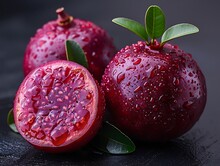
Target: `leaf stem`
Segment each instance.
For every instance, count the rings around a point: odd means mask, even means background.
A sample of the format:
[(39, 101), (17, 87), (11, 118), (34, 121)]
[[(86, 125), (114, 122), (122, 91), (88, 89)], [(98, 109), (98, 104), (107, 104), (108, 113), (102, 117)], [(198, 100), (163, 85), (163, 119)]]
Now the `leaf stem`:
[(154, 42), (154, 38), (153, 40), (152, 38), (150, 44), (152, 44), (153, 46)]

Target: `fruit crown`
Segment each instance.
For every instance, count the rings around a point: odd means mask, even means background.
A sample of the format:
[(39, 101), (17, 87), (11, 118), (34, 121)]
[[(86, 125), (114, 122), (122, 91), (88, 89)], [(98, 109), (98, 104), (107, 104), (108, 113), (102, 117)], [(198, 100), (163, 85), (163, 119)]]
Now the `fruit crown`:
[[(161, 47), (167, 42), (173, 39), (183, 36), (196, 33), (200, 30), (195, 26), (191, 24), (187, 23), (183, 23), (175, 25), (169, 28), (165, 31), (165, 16), (163, 12), (159, 6), (153, 5), (146, 10), (145, 17), (145, 27), (138, 22), (135, 21), (127, 18), (121, 17), (116, 18), (111, 21), (129, 30), (137, 35), (143, 39), (150, 45), (154, 45), (156, 39), (160, 37), (161, 37), (160, 47), (161, 45)], [(151, 38), (150, 43), (148, 40), (149, 36)]]

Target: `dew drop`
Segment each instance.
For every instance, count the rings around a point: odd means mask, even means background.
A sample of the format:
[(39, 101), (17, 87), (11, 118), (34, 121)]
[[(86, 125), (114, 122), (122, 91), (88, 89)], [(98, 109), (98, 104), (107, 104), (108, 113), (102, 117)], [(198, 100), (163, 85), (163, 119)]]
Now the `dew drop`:
[(136, 103), (135, 108), (138, 110), (140, 110), (140, 106), (137, 104)]
[(141, 58), (137, 58), (133, 63), (133, 65), (137, 65), (141, 63)]
[(135, 93), (141, 90), (143, 89), (141, 88), (143, 87), (139, 86), (134, 90)]
[(95, 52), (92, 52), (92, 53), (93, 58), (96, 54)]
[(153, 69), (150, 74), (150, 78), (153, 78), (156, 74), (156, 69)]
[(126, 69), (126, 71), (130, 70), (134, 69), (133, 70), (137, 68), (134, 66), (128, 66)]
[(190, 109), (193, 103), (193, 101), (187, 101), (183, 103), (183, 107), (186, 109)]
[(44, 45), (46, 42), (45, 40), (40, 40), (38, 43), (38, 44), (40, 47)]
[(88, 37), (84, 37), (83, 36), (82, 41), (87, 42), (89, 42), (89, 38)]
[(144, 82), (144, 87), (147, 87), (148, 83), (149, 82)]
[(173, 85), (177, 86), (178, 84), (179, 86), (179, 79), (175, 77), (173, 79)]
[(54, 39), (56, 36), (57, 35), (53, 32), (47, 32), (47, 34), (50, 39)]
[(77, 34), (74, 34), (73, 33), (72, 38), (77, 38), (81, 35)]
[(153, 97), (151, 97), (150, 100), (151, 103), (155, 102), (154, 101)]
[(121, 73), (118, 74), (117, 78), (117, 82), (118, 84), (122, 82), (120, 81), (123, 81), (125, 78), (125, 74), (121, 72)]

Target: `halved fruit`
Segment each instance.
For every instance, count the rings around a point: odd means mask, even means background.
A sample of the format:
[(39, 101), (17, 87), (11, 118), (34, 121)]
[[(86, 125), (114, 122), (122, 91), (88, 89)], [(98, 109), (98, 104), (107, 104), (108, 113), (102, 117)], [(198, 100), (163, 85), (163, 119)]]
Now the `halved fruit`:
[(14, 103), (14, 117), (16, 126), (20, 134), (30, 143), (37, 148), (50, 152), (62, 152), (75, 150), (83, 146), (91, 140), (95, 135), (100, 127), (103, 118), (105, 103), (103, 94), (99, 86), (87, 69), (76, 63), (62, 60), (58, 60), (49, 63), (34, 70), (29, 74), (27, 76), (19, 87)]

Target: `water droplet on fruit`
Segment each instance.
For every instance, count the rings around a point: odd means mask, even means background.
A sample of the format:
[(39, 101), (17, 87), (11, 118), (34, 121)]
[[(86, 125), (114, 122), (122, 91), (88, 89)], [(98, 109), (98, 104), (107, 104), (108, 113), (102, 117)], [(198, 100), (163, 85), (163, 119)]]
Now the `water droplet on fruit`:
[(135, 70), (137, 68), (134, 66), (128, 66), (126, 69), (126, 71), (133, 70), (131, 69)]
[(92, 53), (93, 58), (96, 54), (96, 52), (92, 52)]
[(122, 82), (120, 81), (123, 81), (125, 78), (125, 74), (121, 72), (121, 73), (118, 74), (117, 78), (117, 82), (118, 84)]
[(124, 64), (126, 62), (125, 59), (120, 59), (118, 61), (120, 64)]
[(82, 37), (82, 41), (87, 42), (89, 42), (91, 40), (87, 37)]
[(141, 86), (137, 86), (139, 87), (135, 88), (134, 92), (136, 93), (137, 92), (143, 89), (142, 88)]
[(140, 110), (140, 107), (137, 103), (135, 106), (136, 110)]
[(76, 33), (72, 35), (72, 38), (78, 38), (80, 35)]
[(141, 58), (137, 58), (133, 63), (133, 65), (137, 65), (141, 63)]
[(157, 69), (156, 68), (152, 70), (150, 74), (150, 78), (152, 78), (156, 75), (156, 71)]
[(56, 52), (54, 51), (49, 51), (49, 55), (53, 55), (52, 56), (56, 54)]
[(187, 101), (183, 103), (183, 107), (186, 109), (190, 109), (193, 103), (193, 101)]
[(173, 79), (173, 85), (177, 86), (178, 84), (179, 86), (179, 79), (175, 77)]
[(53, 32), (47, 32), (47, 35), (49, 39), (54, 39), (56, 36), (57, 35)]
[(45, 40), (41, 40), (38, 42), (38, 46), (40, 46), (40, 47), (44, 45), (46, 42)]
[(152, 103), (154, 102), (154, 98), (152, 96), (150, 99), (151, 104)]
[(144, 82), (144, 87), (147, 87), (148, 83), (149, 82)]
[(113, 73), (113, 77), (117, 72), (117, 71), (118, 70), (114, 69)]
[(160, 101), (163, 97), (165, 95), (161, 95), (158, 100)]

